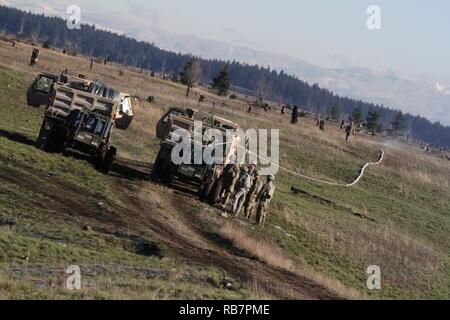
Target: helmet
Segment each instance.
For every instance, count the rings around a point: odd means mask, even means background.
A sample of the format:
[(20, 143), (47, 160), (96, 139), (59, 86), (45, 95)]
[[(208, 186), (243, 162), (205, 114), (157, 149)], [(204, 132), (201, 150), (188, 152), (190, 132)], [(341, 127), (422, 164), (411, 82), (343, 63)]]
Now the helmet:
[(274, 181), (275, 180), (275, 176), (273, 175), (269, 175), (268, 178), (269, 181)]

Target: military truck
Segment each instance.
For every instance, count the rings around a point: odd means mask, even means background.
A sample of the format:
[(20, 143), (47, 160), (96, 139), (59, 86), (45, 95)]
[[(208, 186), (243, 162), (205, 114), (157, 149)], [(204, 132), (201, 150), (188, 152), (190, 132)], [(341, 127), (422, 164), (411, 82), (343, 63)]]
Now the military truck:
[(40, 73), (33, 82), (27, 92), (27, 102), (29, 106), (37, 108), (46, 105), (43, 123), (39, 132), (38, 147), (47, 152), (62, 152), (69, 147), (73, 147), (91, 155), (97, 169), (108, 173), (117, 153), (117, 149), (111, 145), (113, 129), (115, 127), (122, 130), (126, 130), (132, 122), (134, 105), (137, 101), (127, 94), (119, 92), (98, 80), (92, 81), (86, 80), (84, 76), (74, 77), (63, 73), (60, 77), (50, 74)]
[[(240, 142), (240, 138), (233, 132), (239, 128), (237, 124), (222, 118), (203, 113), (193, 109), (174, 107), (169, 107), (157, 124), (156, 131), (157, 138), (161, 139), (160, 150), (154, 164), (151, 174), (152, 180), (168, 185), (172, 184), (177, 179), (193, 186), (197, 188), (200, 198), (212, 202), (216, 201), (219, 195), (218, 181), (224, 167), (233, 160), (237, 158), (238, 146)], [(224, 152), (219, 157), (223, 159), (218, 163), (214, 163), (210, 165), (204, 162), (201, 164), (193, 164), (194, 160), (189, 164), (184, 164), (178, 165), (174, 164), (171, 157), (173, 148), (177, 145), (180, 137), (174, 137), (175, 133), (177, 129), (183, 129), (191, 134), (191, 142), (192, 150), (194, 150), (194, 121), (202, 122), (203, 133), (209, 129), (216, 129), (222, 132), (226, 140), (222, 144), (229, 144), (230, 148), (223, 148)], [(205, 141), (203, 146), (208, 145)]]

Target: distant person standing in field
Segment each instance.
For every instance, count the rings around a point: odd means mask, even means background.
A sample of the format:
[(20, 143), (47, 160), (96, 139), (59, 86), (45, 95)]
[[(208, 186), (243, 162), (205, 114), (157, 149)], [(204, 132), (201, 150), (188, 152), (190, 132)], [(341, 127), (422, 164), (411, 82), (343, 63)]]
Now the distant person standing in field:
[(340, 126), (340, 130), (343, 130), (345, 125), (345, 121), (343, 119)]
[(94, 60), (92, 57), (90, 60), (90, 70), (92, 71), (93, 70)]
[(324, 119), (320, 119), (319, 125), (319, 129), (322, 131), (325, 131), (325, 121)]
[(291, 122), (292, 124), (296, 124), (298, 123), (299, 113), (299, 108), (298, 106), (294, 106), (292, 113), (292, 117)]
[(38, 61), (40, 52), (40, 50), (36, 48), (34, 48), (32, 52), (31, 58), (30, 61), (30, 66), (34, 66)]
[(353, 122), (352, 122), (346, 127), (345, 131), (346, 135), (346, 142), (348, 142), (351, 135), (354, 135), (355, 131)]

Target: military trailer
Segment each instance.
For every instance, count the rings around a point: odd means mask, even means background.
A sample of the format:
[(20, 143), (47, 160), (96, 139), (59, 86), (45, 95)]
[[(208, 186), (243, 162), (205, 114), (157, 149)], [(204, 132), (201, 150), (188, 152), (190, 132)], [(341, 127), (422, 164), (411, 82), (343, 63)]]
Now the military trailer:
[(47, 152), (63, 152), (66, 148), (71, 147), (90, 154), (97, 169), (108, 173), (117, 153), (117, 149), (111, 145), (114, 127), (125, 131), (131, 123), (133, 116), (133, 106), (136, 101), (127, 94), (116, 91), (99, 80), (91, 81), (86, 80), (83, 76), (73, 77), (63, 74), (59, 77), (52, 74), (40, 73), (30, 86), (27, 93), (27, 102), (29, 106), (37, 108), (43, 105), (46, 106), (43, 122), (40, 131), (38, 141), (38, 147)]
[[(161, 139), (160, 150), (154, 164), (151, 174), (152, 180), (168, 185), (172, 184), (175, 180), (179, 180), (189, 184), (197, 188), (199, 195), (202, 200), (215, 201), (220, 191), (217, 187), (218, 178), (221, 176), (223, 168), (234, 159), (236, 159), (238, 147), (240, 140), (238, 136), (233, 132), (239, 128), (238, 125), (225, 119), (199, 112), (195, 110), (175, 107), (169, 107), (157, 124), (156, 132), (157, 138)], [(222, 132), (226, 140), (222, 142), (230, 148), (223, 148), (223, 154), (218, 156), (223, 159), (218, 163), (208, 164), (204, 162), (201, 164), (194, 164), (193, 160), (188, 164), (184, 164), (177, 165), (172, 162), (172, 150), (178, 144), (180, 136), (173, 137), (178, 129), (183, 129), (191, 134), (191, 142), (192, 150), (194, 150), (194, 121), (202, 122), (203, 133), (209, 129), (216, 129)]]

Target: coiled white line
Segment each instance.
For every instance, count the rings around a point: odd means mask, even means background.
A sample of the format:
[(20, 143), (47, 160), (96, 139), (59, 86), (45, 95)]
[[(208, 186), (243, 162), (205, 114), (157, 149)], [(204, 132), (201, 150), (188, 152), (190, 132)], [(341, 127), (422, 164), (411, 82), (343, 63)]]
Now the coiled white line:
[[(379, 147), (380, 153), (380, 159), (376, 162), (369, 162), (364, 165), (360, 171), (359, 175), (352, 183), (346, 184), (336, 183), (328, 181), (316, 179), (299, 173), (286, 168), (281, 166), (277, 163), (275, 163), (266, 158), (254, 153), (239, 145), (237, 146), (242, 149), (248, 153), (254, 155), (263, 160), (267, 163), (273, 164), (280, 169), (300, 178), (318, 183), (334, 186), (347, 187), (351, 187), (357, 184), (361, 180), (364, 175), (365, 171), (367, 167), (381, 164), (384, 159), (385, 155), (385, 150)], [(215, 146), (226, 145), (231, 143), (228, 142), (224, 143), (215, 144)]]

